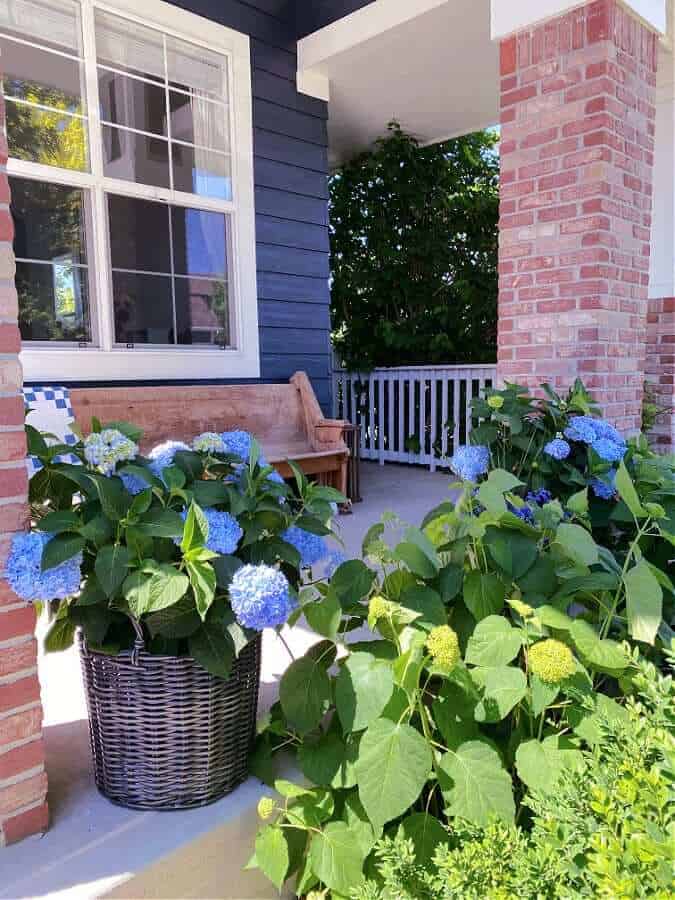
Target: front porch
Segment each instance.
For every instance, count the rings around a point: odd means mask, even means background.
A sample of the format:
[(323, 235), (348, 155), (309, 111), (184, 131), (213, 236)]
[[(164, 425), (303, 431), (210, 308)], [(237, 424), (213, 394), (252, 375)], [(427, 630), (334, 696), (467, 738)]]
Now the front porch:
[[(223, 896), (246, 900), (270, 897), (270, 885), (260, 873), (241, 871), (251, 854), (258, 822), (256, 806), (266, 789), (253, 777), (230, 795), (212, 806), (184, 812), (162, 813), (129, 811), (112, 805), (94, 789), (86, 708), (77, 649), (39, 657), (44, 713), (44, 734), (52, 827), (43, 837), (30, 839), (3, 850), (0, 898), (67, 898), (71, 900), (91, 900), (96, 897), (139, 898), (177, 898)], [(395, 511), (404, 522), (418, 524), (426, 513), (446, 497), (450, 476), (441, 472), (431, 473), (419, 467), (389, 465), (382, 467), (375, 462), (362, 464), (361, 487), (363, 502), (354, 505), (353, 514), (338, 519), (347, 557), (360, 557), (363, 535), (386, 512)], [(264, 645), (260, 712), (268, 708), (276, 699), (279, 679), (290, 662), (286, 649), (272, 632), (267, 632)], [(312, 641), (309, 632), (301, 626), (285, 632), (292, 649), (300, 657)], [(37, 636), (40, 640), (46, 627), (43, 619)]]

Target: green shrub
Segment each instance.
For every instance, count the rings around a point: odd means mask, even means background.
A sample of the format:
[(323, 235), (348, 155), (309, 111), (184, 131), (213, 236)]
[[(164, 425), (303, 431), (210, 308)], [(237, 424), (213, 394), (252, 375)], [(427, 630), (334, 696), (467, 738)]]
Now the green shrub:
[[(479, 873), (496, 841), (510, 843), (515, 857), (530, 858), (530, 847), (513, 828), (531, 818), (530, 797), (557, 796), (562, 784), (578, 782), (589, 763), (583, 752), (599, 747), (606, 723), (625, 718), (624, 699), (639, 690), (640, 652), (662, 665), (671, 634), (673, 589), (668, 573), (645, 556), (654, 543), (671, 548), (675, 532), (663, 504), (671, 497), (673, 472), (666, 461), (655, 464), (651, 478), (642, 477), (643, 442), (618, 440), (624, 460), (616, 465), (616, 497), (609, 502), (626, 520), (621, 539), (602, 544), (607, 528), (595, 529), (585, 488), (559, 498), (526, 496), (529, 485), (506, 468), (488, 471), (488, 451), (473, 447), (456, 456), (452, 464), (468, 478), (455, 501), (439, 504), (418, 527), (408, 527), (393, 548), (386, 540), (394, 516), (370, 529), (363, 546), (364, 561), (352, 560), (338, 568), (329, 584), (303, 590), (300, 611), (322, 640), (292, 664), (281, 680), (280, 699), (262, 728), (256, 761), (257, 771), (275, 786), (281, 800), (268, 799), (252, 865), (257, 865), (278, 885), (295, 874), (299, 896), (315, 888), (335, 898), (349, 895), (376, 867), (378, 841), (398, 834), (412, 842), (416, 860), (400, 855), (414, 881), (440, 844), (463, 856), (459, 869)], [(281, 750), (293, 752), (307, 784), (274, 781), (274, 761)], [(556, 867), (538, 855), (530, 861), (532, 884)], [(513, 896), (512, 878), (523, 876), (515, 861), (503, 867), (504, 896)], [(485, 873), (474, 883), (494, 897), (502, 875)], [(352, 631), (368, 624), (369, 640), (347, 641)], [(469, 896), (466, 883), (459, 881), (456, 896)]]
[(582, 770), (577, 774), (563, 772), (554, 793), (533, 791), (524, 801), (534, 813), (530, 831), (497, 822), (482, 828), (456, 825), (448, 829), (447, 843), (436, 850), (433, 860), (422, 862), (416, 857), (414, 845), (401, 834), (382, 840), (376, 848), (377, 877), (352, 892), (355, 900), (405, 900), (422, 897), (431, 900), (496, 900), (517, 897), (527, 900), (587, 897), (627, 900), (646, 897), (664, 899), (672, 897), (675, 856), (675, 797), (673, 793), (674, 763), (675, 691), (672, 678), (660, 677), (652, 665), (640, 663), (634, 682), (642, 694), (640, 701), (630, 699), (622, 716), (601, 720), (597, 744), (582, 753)]

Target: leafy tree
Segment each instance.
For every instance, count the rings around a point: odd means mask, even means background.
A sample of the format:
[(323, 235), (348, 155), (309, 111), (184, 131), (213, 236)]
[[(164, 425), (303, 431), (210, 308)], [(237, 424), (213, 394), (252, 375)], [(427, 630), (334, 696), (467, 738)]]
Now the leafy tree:
[(483, 131), (424, 148), (393, 121), (373, 150), (363, 153), (337, 171), (330, 180), (331, 212), (332, 323), (336, 348), (349, 369), (367, 369), (380, 365), (405, 365), (494, 360), (496, 352), (497, 291), (498, 135), (493, 131)]

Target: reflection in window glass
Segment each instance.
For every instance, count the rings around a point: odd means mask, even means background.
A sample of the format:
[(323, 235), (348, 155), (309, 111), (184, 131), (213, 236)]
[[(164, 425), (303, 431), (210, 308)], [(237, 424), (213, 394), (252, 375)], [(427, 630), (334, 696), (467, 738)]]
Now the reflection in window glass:
[(57, 341), (90, 342), (91, 336), (87, 280), (88, 276), (85, 223), (85, 191), (78, 189), (12, 177), (10, 183), (15, 230), (14, 247), (16, 259), (16, 284), (19, 302), (19, 325), (23, 341)]
[(34, 41), (68, 51), (81, 56), (81, 34), (79, 4), (68, 0), (11, 0), (0, 4), (0, 31), (22, 37), (28, 37)]
[(156, 138), (108, 125), (103, 125), (104, 174), (109, 177), (161, 187), (170, 188), (170, 179), (168, 142), (160, 138)]
[(84, 171), (88, 169), (88, 155), (85, 119), (40, 109), (8, 99), (6, 105), (6, 119), (8, 138), (9, 155), (16, 158), (72, 170)]
[(177, 343), (182, 345), (203, 344), (225, 347), (229, 344), (229, 320), (227, 290), (227, 285), (223, 282), (204, 279), (177, 277), (175, 281), (177, 333)]
[(99, 68), (99, 94), (101, 109), (101, 116), (103, 120), (135, 129), (161, 135), (167, 135), (166, 99), (164, 90), (158, 85), (105, 70)]
[(115, 331), (116, 342), (126, 344), (154, 344), (165, 345), (174, 343), (174, 330), (172, 284), (170, 276), (163, 276), (113, 271), (113, 292)]
[(172, 145), (174, 190), (230, 201), (232, 195), (230, 157), (199, 148), (174, 143)]
[(168, 79), (171, 86), (181, 88), (197, 95), (209, 95), (221, 101), (228, 94), (226, 61), (224, 57), (200, 46), (169, 37), (166, 39), (167, 53)]
[(229, 150), (229, 132), (228, 111), (226, 106), (171, 90), (170, 94), (171, 126), (171, 135), (173, 139), (207, 148), (223, 151)]
[(4, 92), (5, 96), (48, 107), (63, 112), (82, 114), (84, 110), (82, 86), (82, 63), (54, 53), (5, 39), (2, 44), (2, 64)]
[(177, 274), (192, 275), (202, 275), (222, 278), (226, 272), (226, 218), (223, 214), (179, 207), (172, 207), (172, 235), (174, 255), (174, 270)]
[(108, 198), (109, 230), (112, 268), (151, 272), (170, 273), (171, 269), (169, 218), (167, 205), (155, 202), (110, 194)]
[(125, 19), (105, 13), (96, 9), (96, 42), (98, 63), (154, 80), (165, 81), (164, 51), (162, 34)]

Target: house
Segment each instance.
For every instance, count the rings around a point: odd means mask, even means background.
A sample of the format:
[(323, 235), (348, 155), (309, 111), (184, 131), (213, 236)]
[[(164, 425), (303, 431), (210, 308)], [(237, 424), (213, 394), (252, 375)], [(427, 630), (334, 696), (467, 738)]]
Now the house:
[[(299, 368), (307, 371), (324, 408), (330, 400), (327, 171), (370, 143), (393, 118), (430, 143), (500, 122), (502, 130), (498, 373), (530, 385), (546, 379), (561, 386), (581, 374), (614, 421), (627, 430), (639, 425), (643, 381), (648, 377), (672, 406), (675, 375), (675, 157), (675, 67), (672, 45), (673, 0), (180, 0), (0, 0), (0, 68), (4, 74), (4, 120), (7, 132), (0, 186), (0, 527), (2, 552), (27, 515), (21, 382), (70, 384), (161, 383), (284, 380)], [(41, 746), (39, 685), (35, 673), (34, 613), (0, 588), (0, 842), (13, 842), (47, 825), (46, 786)], [(658, 438), (669, 446), (675, 427), (668, 419)]]

